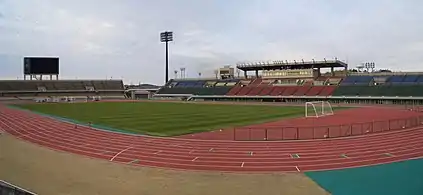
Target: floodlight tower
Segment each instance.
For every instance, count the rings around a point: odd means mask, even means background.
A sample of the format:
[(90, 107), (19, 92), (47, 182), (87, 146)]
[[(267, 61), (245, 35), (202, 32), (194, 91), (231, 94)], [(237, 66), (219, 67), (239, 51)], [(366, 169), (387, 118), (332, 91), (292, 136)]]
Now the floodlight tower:
[(174, 41), (173, 40), (173, 32), (169, 31), (165, 31), (160, 33), (161, 42), (164, 42), (166, 46), (165, 53), (166, 60), (165, 67), (165, 85), (168, 81), (169, 77), (168, 73), (169, 65), (168, 47), (168, 42)]

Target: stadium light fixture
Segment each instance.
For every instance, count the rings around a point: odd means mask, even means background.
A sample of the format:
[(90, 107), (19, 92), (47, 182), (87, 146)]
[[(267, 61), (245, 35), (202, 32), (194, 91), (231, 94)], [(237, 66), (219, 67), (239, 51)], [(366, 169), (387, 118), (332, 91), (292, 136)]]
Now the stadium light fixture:
[(168, 82), (169, 78), (169, 72), (168, 74), (169, 65), (168, 46), (168, 42), (174, 41), (173, 40), (173, 32), (170, 31), (160, 32), (160, 38), (161, 42), (166, 44), (165, 55), (166, 59), (165, 66), (165, 85)]

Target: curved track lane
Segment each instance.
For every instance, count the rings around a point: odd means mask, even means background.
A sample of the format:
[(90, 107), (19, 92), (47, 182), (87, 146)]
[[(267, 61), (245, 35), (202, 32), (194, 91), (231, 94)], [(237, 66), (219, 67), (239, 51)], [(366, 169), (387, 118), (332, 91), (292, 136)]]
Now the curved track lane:
[(54, 149), (111, 161), (135, 165), (193, 170), (243, 172), (273, 172), (277, 171), (288, 172), (323, 170), (337, 169), (373, 165), (423, 157), (423, 128), (419, 128), (374, 134), (365, 136), (342, 139), (283, 142), (245, 142), (210, 140), (199, 140), (175, 138), (164, 138), (129, 135), (97, 130), (60, 121), (29, 112), (0, 107), (0, 128), (9, 133), (19, 138)]

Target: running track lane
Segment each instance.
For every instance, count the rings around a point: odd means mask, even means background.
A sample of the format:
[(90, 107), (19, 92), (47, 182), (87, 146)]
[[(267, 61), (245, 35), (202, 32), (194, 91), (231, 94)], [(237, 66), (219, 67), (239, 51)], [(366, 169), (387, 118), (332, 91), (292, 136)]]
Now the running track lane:
[(423, 128), (403, 130), (342, 139), (281, 142), (243, 142), (211, 140), (200, 140), (173, 138), (163, 138), (128, 135), (111, 132), (101, 131), (82, 126), (77, 126), (50, 118), (23, 111), (0, 107), (0, 128), (17, 137), (53, 149), (116, 162), (144, 166), (174, 168), (178, 169), (237, 172), (273, 172), (277, 171), (288, 172), (323, 170), (337, 169), (373, 165), (423, 157)]

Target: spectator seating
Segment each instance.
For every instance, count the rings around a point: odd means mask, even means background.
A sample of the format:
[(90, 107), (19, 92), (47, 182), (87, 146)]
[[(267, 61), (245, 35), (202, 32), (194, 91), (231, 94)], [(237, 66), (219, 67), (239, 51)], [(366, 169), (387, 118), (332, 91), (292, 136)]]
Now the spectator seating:
[[(410, 97), (423, 96), (423, 83), (419, 80), (423, 81), (423, 75), (410, 74), (410, 75), (405, 74), (403, 75), (379, 76), (352, 76), (346, 77), (339, 87), (334, 91), (334, 96), (371, 96), (376, 97), (380, 96), (391, 97)], [(368, 83), (369, 79), (373, 82)], [(357, 80), (363, 81), (358, 83)]]
[(39, 97), (62, 96), (101, 96), (116, 97), (123, 98), (124, 90), (123, 84), (122, 80), (4, 80), (0, 82), (0, 92), (2, 97)]
[(227, 80), (171, 80), (163, 87), (156, 94), (163, 96), (170, 95), (168, 96), (177, 95), (224, 95), (228, 93), (231, 89), (238, 85), (239, 79), (229, 79)]
[[(236, 86), (231, 89), (226, 95), (231, 96), (330, 96), (334, 90), (335, 90), (336, 86), (332, 86), (324, 85), (331, 78), (323, 78), (319, 81), (315, 81), (311, 79), (263, 79), (257, 78), (259, 79), (252, 80), (248, 82), (242, 81)], [(339, 77), (336, 82), (340, 81)]]
[(379, 75), (375, 76), (367, 75), (355, 75), (344, 77), (335, 77), (323, 76), (319, 77), (314, 80), (305, 78), (299, 79), (278, 79), (260, 78), (240, 80), (174, 80), (167, 83), (159, 92), (159, 94), (176, 94), (209, 95), (244, 96), (368, 96), (392, 96), (396, 97), (423, 96), (423, 75), (411, 74), (406, 74), (402, 75)]
[(394, 85), (386, 85), (366, 86), (362, 86), (357, 85), (353, 86), (341, 86), (335, 91), (333, 95), (336, 96), (371, 96), (378, 97), (382, 96), (389, 97), (410, 97), (423, 96), (423, 85), (400, 85), (402, 86)]
[(373, 80), (373, 76), (347, 76), (341, 83), (341, 85), (369, 85), (372, 80)]

